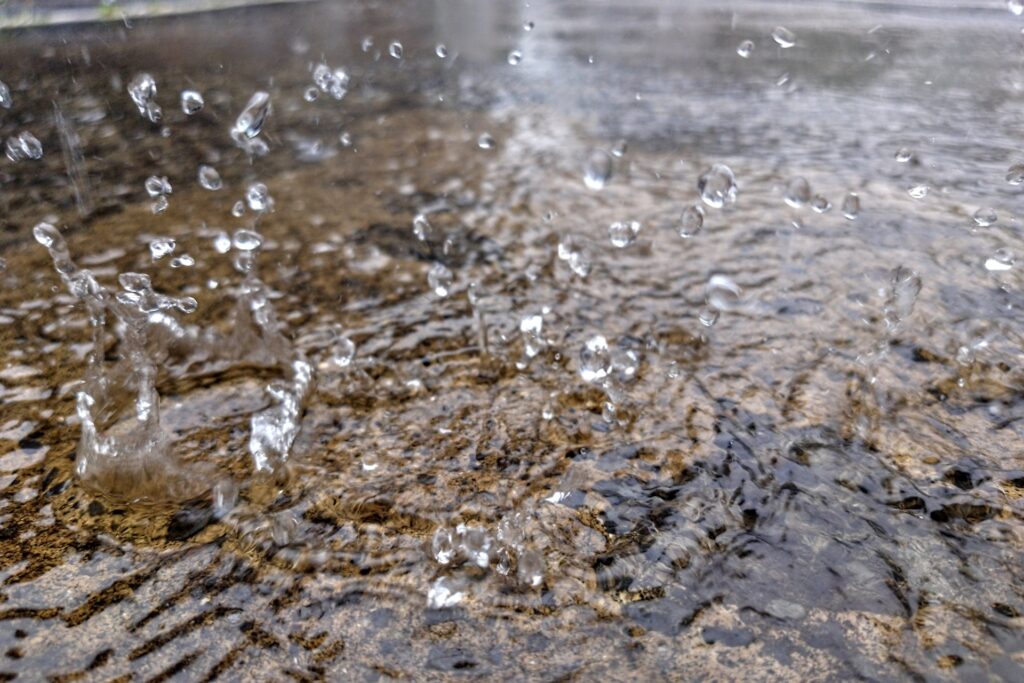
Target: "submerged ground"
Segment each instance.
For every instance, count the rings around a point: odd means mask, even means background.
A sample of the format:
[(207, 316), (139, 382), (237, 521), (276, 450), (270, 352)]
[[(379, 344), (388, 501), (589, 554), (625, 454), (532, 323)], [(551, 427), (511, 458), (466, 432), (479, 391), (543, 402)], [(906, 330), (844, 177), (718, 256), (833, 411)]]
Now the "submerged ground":
[[(0, 34), (0, 79), (11, 88), (11, 109), (0, 109), (0, 139), (28, 130), (42, 142), (43, 158), (0, 163), (0, 678), (58, 680), (721, 679), (1024, 679), (1024, 395), (1021, 254), (1020, 102), (1024, 79), (1024, 21), (1002, 6), (953, 10), (893, 4), (652, 3), (314, 3)], [(65, 291), (31, 228), (42, 220), (60, 226), (78, 263), (112, 288), (119, 272), (149, 272), (157, 290), (198, 299), (188, 323), (221, 328), (239, 277), (216, 245), (219, 232), (255, 227), (265, 238), (259, 268), (285, 332), (319, 369), (288, 464), (272, 476), (253, 475), (247, 416), (265, 405), (266, 368), (162, 372), (163, 422), (195, 494), (171, 501), (125, 500), (74, 478), (78, 432), (73, 399), (90, 347), (86, 312)], [(699, 203), (697, 179), (712, 164), (728, 164), (738, 183), (736, 202), (706, 212), (698, 234), (680, 237), (682, 210)], [(253, 159), (228, 136), (238, 114), (258, 89), (274, 103), (263, 134), (270, 153)], [(603, 390), (581, 377), (581, 348), (598, 333), (617, 351), (615, 414)], [(140, 115), (125, 88), (142, 71), (154, 76), (164, 119), (157, 125)], [(345, 98), (306, 97), (316, 62), (344, 68), (351, 78)], [(235, 482), (239, 500), (227, 513), (213, 513), (208, 472)], [(704, 298), (712, 274), (743, 289), (715, 317)], [(231, 213), (254, 182), (267, 185), (274, 211)], [(152, 259), (150, 242), (168, 236), (194, 263)], [(636, 241), (620, 249), (609, 240), (610, 223), (639, 221)], [(147, 177), (169, 178), (168, 209), (154, 214)], [(178, 106), (182, 89), (202, 92), (205, 108), (189, 117)], [(224, 188), (211, 192), (196, 180), (201, 163), (217, 168)], [(920, 294), (903, 302), (896, 268), (921, 280)], [(524, 317), (543, 318), (540, 337), (521, 333)], [(356, 345), (353, 360), (338, 355), (340, 333)], [(418, 213), (430, 219), (425, 241), (413, 231)], [(511, 560), (499, 551), (512, 536), (520, 549)]]

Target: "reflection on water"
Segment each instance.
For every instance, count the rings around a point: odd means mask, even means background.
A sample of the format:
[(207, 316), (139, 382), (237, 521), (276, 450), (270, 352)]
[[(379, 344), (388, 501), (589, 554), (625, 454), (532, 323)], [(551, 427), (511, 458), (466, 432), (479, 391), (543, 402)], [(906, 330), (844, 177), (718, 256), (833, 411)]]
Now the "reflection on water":
[[(3, 34), (0, 44), (0, 259), (0, 574), (0, 670), (29, 679), (202, 679), (571, 678), (1022, 678), (1022, 324), (1018, 95), (1023, 86), (1021, 20), (1005, 7), (651, 2), (635, 3), (314, 3)], [(82, 429), (74, 405), (89, 358), (130, 378), (155, 358), (161, 444), (190, 495), (75, 477)], [(74, 261), (110, 293), (195, 299), (194, 313), (164, 312), (209, 340), (200, 361), (174, 343), (133, 345), (112, 318), (94, 345), (88, 312), (65, 289), (31, 230), (42, 221), (60, 227)], [(260, 468), (251, 440), (258, 417), (289, 396), (278, 368), (258, 361), (211, 365), (209, 356), (246, 357), (235, 305), (256, 300), (251, 318), (285, 357), (308, 358), (316, 373), (284, 464)], [(261, 247), (258, 289), (238, 256)]]

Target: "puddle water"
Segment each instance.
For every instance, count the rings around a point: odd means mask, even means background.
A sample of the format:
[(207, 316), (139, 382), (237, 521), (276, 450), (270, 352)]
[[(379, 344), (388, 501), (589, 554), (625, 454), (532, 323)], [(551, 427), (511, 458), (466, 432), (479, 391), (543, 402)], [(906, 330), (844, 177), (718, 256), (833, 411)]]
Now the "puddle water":
[(521, 679), (887, 678), (1021, 680), (1024, 666), (1024, 384), (1020, 202), (1024, 184), (1017, 101), (1024, 85), (1022, 19), (999, 1), (972, 8), (906, 4), (673, 3), (304, 3), (4, 32), (0, 48), (0, 342), (0, 677), (30, 680)]

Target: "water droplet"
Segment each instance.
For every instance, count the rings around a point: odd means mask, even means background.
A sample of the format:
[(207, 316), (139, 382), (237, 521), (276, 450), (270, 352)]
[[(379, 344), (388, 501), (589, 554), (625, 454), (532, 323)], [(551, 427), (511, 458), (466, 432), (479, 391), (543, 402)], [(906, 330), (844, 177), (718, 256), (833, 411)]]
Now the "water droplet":
[(172, 238), (158, 238), (153, 240), (149, 244), (149, 249), (153, 260), (158, 260), (174, 252), (176, 248), (176, 241)]
[(593, 149), (589, 153), (584, 165), (584, 173), (583, 178), (585, 186), (592, 190), (600, 190), (604, 188), (611, 179), (613, 171), (613, 161), (611, 156), (603, 150), (599, 149)]
[(213, 239), (213, 246), (215, 251), (220, 254), (226, 254), (231, 249), (232, 243), (230, 236), (225, 231), (218, 231)]
[(194, 90), (183, 90), (180, 97), (181, 109), (187, 115), (192, 115), (196, 114), (202, 110), (204, 106), (204, 100), (201, 94)]
[(5, 152), (7, 157), (12, 161), (17, 162), (25, 159), (38, 160), (42, 158), (43, 154), (43, 150), (41, 142), (31, 133), (27, 131), (23, 131), (17, 135), (7, 139)]
[(755, 43), (751, 40), (743, 40), (738, 46), (736, 52), (742, 58), (746, 59), (751, 56), (755, 48)]
[(574, 251), (569, 255), (568, 262), (570, 268), (578, 277), (585, 278), (587, 277), (592, 267), (592, 261), (588, 252), (581, 248), (581, 249)]
[(1015, 164), (1009, 168), (1005, 176), (1006, 182), (1014, 186), (1018, 186), (1024, 183), (1024, 164)]
[(413, 231), (418, 240), (423, 241), (427, 241), (434, 238), (436, 235), (433, 227), (425, 215), (421, 214), (417, 214), (413, 220)]
[(930, 193), (930, 189), (927, 185), (921, 184), (910, 188), (908, 191), (909, 196), (915, 199), (919, 200), (924, 198)]
[(705, 293), (706, 303), (712, 308), (718, 311), (729, 311), (738, 309), (742, 302), (743, 293), (741, 288), (725, 275), (715, 274), (710, 277), (706, 285)]
[(184, 254), (171, 260), (169, 264), (171, 268), (191, 267), (196, 263), (192, 255)]
[(10, 89), (4, 81), (0, 81), (0, 106), (6, 109), (10, 109), (13, 104), (13, 100)]
[(523, 29), (528, 32), (532, 31), (535, 27), (535, 23), (532, 21), (526, 21), (523, 25)]
[(65, 242), (58, 229), (51, 224), (43, 222), (36, 225), (33, 229), (33, 236), (38, 243), (50, 250), (61, 250), (65, 248)]
[(999, 272), (1011, 270), (1015, 263), (1015, 259), (1012, 253), (1008, 249), (1000, 248), (994, 252), (992, 256), (985, 261), (984, 267), (991, 272)]
[(339, 134), (339, 142), (342, 146), (347, 148), (352, 146), (353, 143), (352, 134), (346, 131)]
[(150, 197), (156, 197), (171, 193), (172, 189), (170, 182), (166, 177), (151, 176), (146, 179), (144, 186), (147, 193)]
[(793, 32), (782, 26), (778, 26), (773, 31), (771, 35), (774, 41), (782, 48), (790, 48), (794, 46), (796, 42), (796, 37)]
[(440, 298), (444, 298), (449, 295), (454, 278), (452, 271), (441, 263), (434, 263), (428, 271), (428, 284), (431, 290)]
[(612, 370), (612, 356), (606, 338), (602, 335), (598, 334), (586, 340), (579, 354), (579, 372), (583, 380), (588, 383), (598, 382), (606, 378)]
[(733, 172), (726, 164), (714, 164), (700, 175), (697, 182), (697, 189), (703, 202), (713, 208), (721, 208), (725, 205), (735, 202), (738, 190)]
[(488, 133), (484, 133), (479, 136), (477, 142), (478, 148), (487, 150), (492, 149), (495, 145), (495, 139)]
[(610, 241), (615, 247), (622, 248), (628, 247), (634, 243), (642, 225), (637, 221), (619, 221), (611, 224), (608, 229)]
[(243, 251), (256, 251), (262, 244), (262, 237), (257, 233), (253, 231), (245, 229), (238, 229), (234, 234), (232, 241), (233, 248)]
[(522, 59), (522, 54), (520, 50), (513, 50), (508, 53), (507, 57), (507, 61), (509, 65), (515, 66), (521, 63)]
[(269, 193), (265, 184), (261, 183), (254, 183), (247, 188), (245, 199), (247, 205), (250, 210), (258, 212), (264, 212), (272, 209), (273, 205), (273, 200)]
[(231, 212), (233, 216), (238, 217), (242, 217), (245, 212), (245, 205), (243, 201), (239, 199), (233, 206)]
[(979, 226), (984, 227), (988, 227), (993, 225), (997, 222), (998, 218), (997, 214), (994, 209), (982, 207), (978, 209), (973, 215), (974, 222)]
[(220, 190), (223, 185), (221, 178), (218, 172), (214, 167), (207, 165), (199, 165), (197, 176), (200, 186), (207, 190), (214, 191)]
[(832, 207), (832, 203), (825, 197), (821, 195), (816, 195), (812, 200), (811, 207), (814, 212), (821, 214), (828, 212)]
[(371, 36), (367, 36), (362, 39), (361, 44), (361, 49), (364, 53), (368, 52), (374, 46), (374, 40)]
[(305, 101), (309, 102), (313, 102), (318, 99), (319, 95), (319, 90), (314, 86), (309, 86), (304, 92), (303, 97)]
[(524, 353), (528, 358), (532, 358), (538, 355), (546, 346), (546, 340), (542, 337), (543, 319), (542, 315), (531, 315), (523, 318), (520, 322), (520, 330), (524, 344)]
[(391, 57), (395, 59), (401, 59), (404, 52), (402, 44), (398, 41), (392, 41), (389, 46), (388, 51)]
[(622, 158), (626, 154), (628, 146), (627, 141), (622, 138), (614, 143), (610, 151), (611, 155), (616, 158)]
[(716, 323), (719, 318), (720, 314), (718, 310), (707, 306), (701, 308), (698, 314), (699, 322), (704, 326), (710, 328)]
[(912, 160), (914, 155), (912, 150), (908, 148), (904, 147), (898, 150), (895, 155), (895, 160), (899, 163), (907, 163)]
[(912, 270), (902, 265), (892, 270), (889, 294), (885, 303), (883, 310), (886, 327), (891, 330), (895, 330), (912, 312), (918, 296), (922, 288), (922, 279)]
[(327, 353), (326, 360), (328, 364), (338, 369), (343, 369), (350, 366), (355, 357), (357, 349), (356, 344), (347, 336), (337, 331), (333, 342)]
[[(324, 63), (319, 63), (314, 67), (312, 76), (316, 87), (336, 100), (340, 100), (344, 98), (347, 93), (350, 82), (350, 77), (344, 69), (340, 68), (333, 69), (328, 65)], [(307, 96), (307, 101), (311, 101)], [(315, 94), (313, 99), (316, 99)]]
[(810, 200), (811, 196), (811, 189), (808, 181), (804, 178), (799, 176), (792, 179), (788, 184), (785, 192), (784, 199), (786, 204), (793, 208), (800, 208)]
[(441, 526), (436, 529), (433, 535), (431, 543), (431, 554), (438, 563), (442, 565), (449, 565), (454, 558), (455, 552), (455, 546), (451, 530), (445, 526)]
[(1013, 14), (1017, 16), (1021, 16), (1024, 12), (1024, 0), (1007, 0), (1006, 4), (1009, 11)]
[(448, 49), (444, 43), (438, 43), (435, 48), (435, 53), (437, 57), (443, 59), (448, 56)]
[(158, 122), (162, 117), (162, 113), (154, 101), (157, 91), (157, 85), (152, 76), (147, 73), (139, 73), (129, 81), (127, 88), (129, 94), (139, 113), (154, 122)]
[(704, 210), (700, 205), (694, 204), (684, 208), (680, 216), (678, 227), (678, 233), (680, 237), (687, 239), (696, 235), (701, 231), (704, 221)]
[(856, 220), (860, 211), (860, 200), (858, 194), (851, 192), (845, 196), (841, 207), (841, 211), (844, 217), (849, 220)]
[(453, 607), (462, 602), (466, 596), (466, 592), (461, 586), (457, 586), (455, 580), (449, 577), (440, 577), (433, 583), (428, 591), (427, 600), (428, 609), (441, 609)]
[(260, 135), (267, 119), (272, 112), (272, 108), (269, 94), (262, 91), (257, 91), (250, 98), (245, 107), (236, 119), (232, 133), (236, 140), (250, 140)]
[(156, 214), (166, 211), (169, 206), (169, 201), (166, 195), (160, 194), (153, 203), (151, 208), (153, 213)]
[(519, 555), (517, 566), (517, 578), (522, 584), (532, 588), (540, 587), (544, 579), (545, 563), (541, 554), (537, 550), (529, 549)]

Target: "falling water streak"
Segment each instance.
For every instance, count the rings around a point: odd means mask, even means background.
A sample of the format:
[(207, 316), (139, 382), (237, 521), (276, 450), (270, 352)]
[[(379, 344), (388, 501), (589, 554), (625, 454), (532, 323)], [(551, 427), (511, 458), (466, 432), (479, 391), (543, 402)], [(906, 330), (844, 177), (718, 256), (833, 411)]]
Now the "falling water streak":
[(80, 216), (85, 217), (92, 212), (92, 204), (88, 176), (84, 169), (84, 159), (78, 134), (70, 123), (65, 118), (57, 102), (53, 100), (54, 118), (54, 125), (58, 132), (67, 175), (74, 194), (75, 202)]

